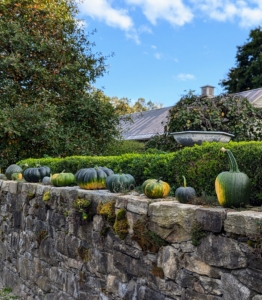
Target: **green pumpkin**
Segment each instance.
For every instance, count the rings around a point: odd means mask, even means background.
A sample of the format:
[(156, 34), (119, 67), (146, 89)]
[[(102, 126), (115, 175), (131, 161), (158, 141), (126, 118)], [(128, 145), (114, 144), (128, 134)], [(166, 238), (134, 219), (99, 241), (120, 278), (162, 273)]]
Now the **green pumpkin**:
[(184, 181), (184, 186), (182, 187), (177, 188), (175, 192), (175, 196), (177, 200), (181, 203), (188, 203), (194, 199), (196, 195), (195, 189), (191, 187), (187, 187), (186, 179), (185, 176), (182, 176)]
[(51, 185), (51, 178), (52, 177), (46, 176), (42, 179), (42, 184), (47, 185)]
[(22, 173), (13, 173), (12, 172), (11, 179), (16, 181), (17, 180), (22, 180), (23, 178), (23, 177)]
[(64, 173), (64, 170), (63, 172), (54, 174), (51, 177), (51, 182), (54, 186), (58, 187), (67, 186), (71, 186), (75, 184), (75, 175), (71, 173)]
[(21, 167), (15, 164), (10, 165), (6, 170), (5, 173), (6, 178), (9, 180), (13, 179), (11, 177), (13, 173), (22, 173), (22, 171), (23, 171)]
[(28, 182), (41, 182), (44, 177), (46, 176), (50, 176), (50, 172), (51, 172), (49, 167), (47, 166), (39, 166), (35, 168), (28, 168), (23, 171), (23, 175), (24, 179)]
[(135, 180), (133, 176), (129, 174), (125, 174), (119, 173), (121, 174), (113, 174), (107, 177), (106, 180), (106, 187), (110, 192), (117, 193), (123, 191), (129, 191), (135, 188)]
[(142, 185), (142, 189), (144, 194), (149, 198), (155, 199), (156, 198), (163, 198), (167, 197), (170, 191), (170, 187), (168, 183), (163, 181), (159, 179), (147, 179)]
[(249, 178), (246, 174), (239, 171), (237, 163), (233, 154), (230, 150), (223, 148), (220, 150), (226, 153), (229, 159), (230, 169), (229, 171), (225, 171), (220, 173), (217, 177), (215, 181), (215, 190), (217, 195), (218, 201), (221, 206), (229, 208), (233, 207), (236, 208), (249, 204), (250, 195), (251, 191), (251, 183)]
[(90, 190), (97, 189), (105, 189), (106, 187), (106, 178), (112, 174), (114, 174), (114, 173), (111, 169), (104, 167), (97, 167), (93, 168), (85, 168), (81, 169), (77, 172), (75, 176), (76, 178), (76, 182), (78, 186), (84, 189), (92, 189)]

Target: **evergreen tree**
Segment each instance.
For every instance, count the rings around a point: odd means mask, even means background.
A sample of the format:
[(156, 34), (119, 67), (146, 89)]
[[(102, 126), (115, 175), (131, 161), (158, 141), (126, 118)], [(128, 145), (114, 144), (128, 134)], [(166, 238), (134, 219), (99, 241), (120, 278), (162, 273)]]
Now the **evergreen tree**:
[(249, 36), (248, 41), (242, 46), (237, 46), (236, 63), (236, 67), (231, 68), (228, 73), (226, 79), (221, 80), (219, 84), (229, 93), (234, 93), (241, 92), (246, 90), (259, 88), (262, 87), (262, 28), (258, 27), (257, 29), (251, 30)]

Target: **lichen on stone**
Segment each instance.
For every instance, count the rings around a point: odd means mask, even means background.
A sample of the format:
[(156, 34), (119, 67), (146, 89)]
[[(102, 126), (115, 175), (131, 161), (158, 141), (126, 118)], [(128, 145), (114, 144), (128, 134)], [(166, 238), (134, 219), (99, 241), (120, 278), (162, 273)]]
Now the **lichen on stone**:
[(151, 273), (156, 277), (160, 277), (158, 278), (164, 279), (164, 273), (163, 268), (159, 267), (154, 263), (153, 262), (153, 267), (151, 271)]

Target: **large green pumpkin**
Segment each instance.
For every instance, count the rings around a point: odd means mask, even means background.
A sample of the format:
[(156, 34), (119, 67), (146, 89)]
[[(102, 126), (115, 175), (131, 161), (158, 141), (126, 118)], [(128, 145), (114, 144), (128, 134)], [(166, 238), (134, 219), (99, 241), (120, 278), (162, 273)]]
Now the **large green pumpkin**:
[(51, 172), (50, 168), (47, 166), (39, 166), (35, 168), (28, 168), (24, 170), (23, 175), (24, 179), (28, 182), (41, 182), (44, 177), (46, 176), (50, 176), (50, 172)]
[(168, 183), (163, 181), (159, 179), (147, 179), (142, 185), (142, 189), (145, 195), (149, 198), (155, 199), (156, 198), (163, 198), (167, 197), (170, 191), (170, 187)]
[(81, 169), (77, 172), (75, 176), (76, 178), (76, 182), (78, 186), (84, 189), (92, 189), (90, 190), (97, 189), (105, 189), (106, 187), (106, 178), (114, 173), (111, 169), (104, 167), (97, 167), (93, 168), (85, 168)]
[(106, 188), (111, 192), (116, 193), (125, 191), (129, 191), (135, 188), (135, 180), (133, 176), (129, 174), (125, 174), (119, 173), (121, 174), (113, 174), (107, 177), (106, 180)]
[(74, 185), (75, 183), (75, 175), (71, 173), (64, 173), (64, 170), (63, 172), (54, 174), (51, 177), (51, 182), (55, 187), (70, 186)]
[(13, 173), (22, 173), (23, 170), (22, 169), (19, 165), (13, 164), (12, 164), (6, 169), (5, 174), (6, 178), (9, 180), (13, 179), (11, 177)]
[(233, 207), (237, 208), (247, 205), (249, 201), (251, 190), (251, 185), (249, 177), (244, 173), (240, 172), (235, 158), (230, 150), (223, 148), (221, 150), (226, 153), (229, 159), (230, 169), (229, 171), (221, 172), (217, 177), (215, 181), (215, 189), (217, 196), (219, 202), (221, 206), (229, 208)]
[(195, 189), (191, 187), (188, 187), (187, 184), (185, 176), (181, 176), (183, 177), (184, 185), (183, 187), (180, 187), (176, 189), (175, 194), (176, 199), (181, 203), (187, 203), (193, 200), (196, 195)]

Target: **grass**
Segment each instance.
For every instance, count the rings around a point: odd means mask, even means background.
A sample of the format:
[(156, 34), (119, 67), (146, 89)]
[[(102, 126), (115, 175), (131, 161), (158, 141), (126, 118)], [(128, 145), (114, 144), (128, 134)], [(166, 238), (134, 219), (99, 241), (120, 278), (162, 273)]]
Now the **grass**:
[(12, 289), (10, 288), (3, 288), (1, 289), (0, 290), (0, 299), (3, 300), (18, 299), (19, 299), (18, 296), (13, 295), (12, 293)]

